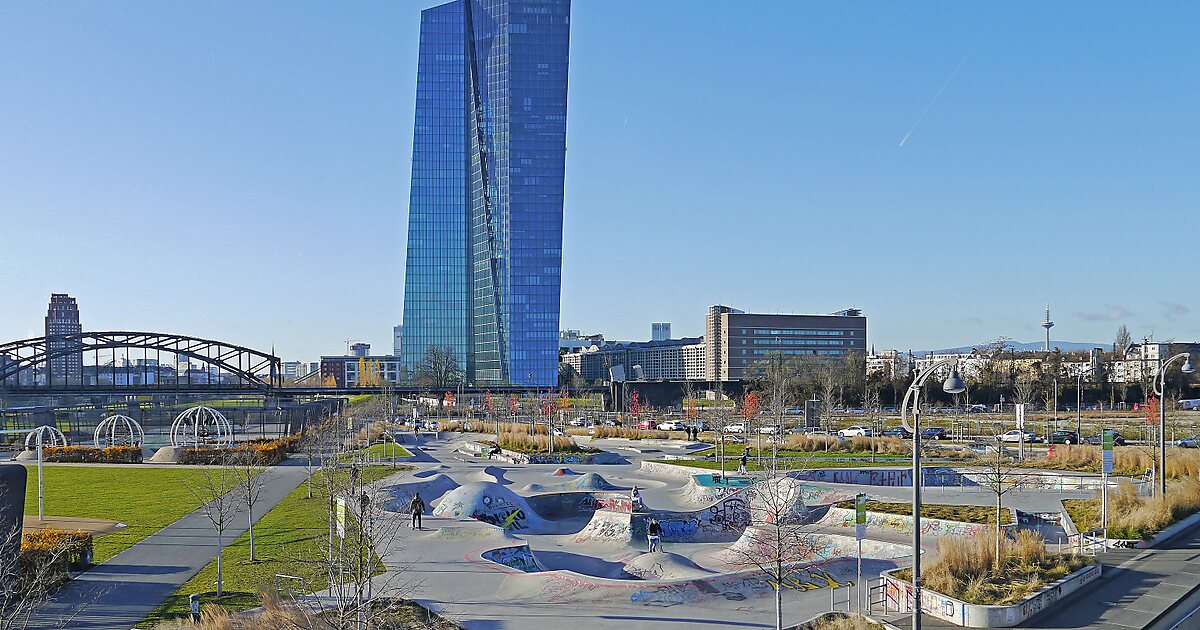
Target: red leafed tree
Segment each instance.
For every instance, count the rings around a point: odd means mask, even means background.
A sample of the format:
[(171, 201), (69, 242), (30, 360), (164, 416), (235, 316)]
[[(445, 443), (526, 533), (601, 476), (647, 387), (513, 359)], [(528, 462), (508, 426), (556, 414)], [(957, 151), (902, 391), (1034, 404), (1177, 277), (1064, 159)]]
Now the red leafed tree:
[(515, 415), (518, 413), (520, 405), (519, 404), (519, 400), (516, 395), (512, 395), (509, 400), (509, 404), (508, 405), (510, 414)]
[(1147, 424), (1153, 425), (1159, 423), (1159, 412), (1160, 398), (1152, 396), (1148, 398), (1144, 408), (1147, 415)]
[(629, 407), (630, 413), (636, 418), (642, 413), (642, 404), (640, 400), (638, 391), (634, 390), (631, 396)]
[(750, 421), (757, 417), (760, 411), (760, 398), (756, 393), (752, 392), (745, 395), (743, 399), (742, 411), (742, 415), (745, 420)]
[(698, 417), (697, 404), (695, 399), (689, 398), (687, 402), (687, 407), (685, 413), (685, 417), (690, 420), (694, 420)]
[(492, 394), (488, 389), (485, 394), (485, 408), (486, 412), (490, 417), (494, 412), (494, 402)]

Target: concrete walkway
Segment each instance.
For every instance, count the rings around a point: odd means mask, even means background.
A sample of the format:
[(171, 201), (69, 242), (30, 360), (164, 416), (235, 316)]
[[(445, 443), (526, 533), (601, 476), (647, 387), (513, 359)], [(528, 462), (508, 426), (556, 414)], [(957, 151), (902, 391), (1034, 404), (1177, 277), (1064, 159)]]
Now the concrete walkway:
[[(63, 628), (97, 630), (127, 630), (139, 622), (216, 557), (216, 536), (211, 523), (201, 510), (197, 510), (77, 577), (61, 589), (55, 600), (36, 614), (29, 629), (50, 629)], [(274, 466), (256, 507), (256, 520), (268, 512), (306, 479), (306, 470), (297, 460)], [(231, 519), (231, 525), (222, 536), (226, 546), (247, 530), (246, 513), (243, 505)]]

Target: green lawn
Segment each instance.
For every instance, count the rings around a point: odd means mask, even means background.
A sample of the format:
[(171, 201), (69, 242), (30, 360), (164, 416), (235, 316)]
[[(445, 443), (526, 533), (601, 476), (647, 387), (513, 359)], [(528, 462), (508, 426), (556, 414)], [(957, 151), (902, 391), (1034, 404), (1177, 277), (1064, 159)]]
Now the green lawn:
[[(201, 503), (188, 488), (203, 476), (204, 470), (192, 468), (161, 468), (107, 465), (85, 466), (43, 465), (46, 516), (108, 519), (125, 523), (127, 527), (117, 532), (97, 537), (94, 545), (95, 563), (103, 562), (196, 509)], [(37, 515), (37, 465), (27, 465), (28, 475), (25, 514)]]
[[(922, 503), (921, 512), (922, 517), (981, 524), (995, 523), (996, 510), (993, 506), (955, 505), (943, 505)], [(881, 502), (868, 500), (866, 507), (867, 511), (903, 515), (912, 515), (912, 503)], [(1008, 524), (1012, 522), (1011, 510), (1004, 508), (1001, 512), (1001, 524)], [(838, 502), (837, 507), (849, 509), (855, 509), (854, 501)]]
[[(370, 460), (391, 460), (393, 456), (397, 459), (401, 458), (412, 457), (412, 453), (401, 445), (388, 442), (374, 444), (365, 450), (368, 455)], [(343, 461), (351, 461), (362, 456), (363, 450), (353, 451), (342, 456)]]
[[(873, 464), (869, 461), (836, 461), (820, 458), (812, 458), (810, 459), (790, 459), (780, 460), (780, 468), (788, 470), (801, 470), (821, 468), (861, 468), (894, 466), (897, 464), (884, 461)], [(706, 460), (655, 460), (656, 463), (660, 463), (711, 470), (721, 470), (720, 461)], [(738, 458), (727, 457), (724, 468), (728, 473), (738, 470)], [(750, 457), (747, 466), (747, 471), (760, 471), (765, 469), (757, 463), (756, 458)]]
[[(249, 534), (244, 534), (225, 548), (223, 555), (224, 596), (218, 600), (215, 596), (216, 558), (181, 587), (138, 626), (151, 628), (155, 623), (184, 616), (188, 611), (188, 596), (193, 593), (203, 593), (202, 600), (207, 603), (217, 603), (235, 611), (261, 606), (260, 592), (272, 587), (274, 576), (281, 573), (305, 578), (308, 592), (327, 588), (327, 579), (323, 563), (308, 564), (299, 559), (323, 554), (323, 544), (329, 528), (327, 498), (315, 483), (313, 499), (307, 497), (307, 483), (302, 483), (272, 510), (262, 517), (254, 527), (257, 561), (252, 563), (249, 558)], [(374, 481), (396, 473), (389, 467), (364, 467), (365, 480)], [(384, 572), (383, 564), (376, 558), (376, 574)]]

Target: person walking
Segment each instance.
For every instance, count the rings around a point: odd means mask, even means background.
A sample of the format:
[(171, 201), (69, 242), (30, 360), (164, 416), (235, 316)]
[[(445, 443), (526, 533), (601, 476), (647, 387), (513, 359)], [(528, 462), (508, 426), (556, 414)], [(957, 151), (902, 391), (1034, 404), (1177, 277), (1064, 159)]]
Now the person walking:
[(425, 509), (425, 503), (419, 492), (413, 496), (409, 506), (412, 518), (411, 529), (418, 530), (422, 529), (422, 516)]
[(661, 524), (656, 519), (651, 518), (647, 525), (648, 548), (648, 552), (662, 551), (660, 543), (662, 532)]
[(746, 469), (748, 461), (748, 455), (747, 453), (748, 449), (744, 449), (739, 459), (739, 469), (738, 471), (740, 474), (744, 474), (748, 471)]

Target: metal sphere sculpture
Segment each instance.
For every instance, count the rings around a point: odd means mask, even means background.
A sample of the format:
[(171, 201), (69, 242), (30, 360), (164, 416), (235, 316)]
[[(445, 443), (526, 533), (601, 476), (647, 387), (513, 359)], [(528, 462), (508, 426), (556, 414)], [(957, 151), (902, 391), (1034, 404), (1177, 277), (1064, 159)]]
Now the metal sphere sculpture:
[(46, 447), (60, 447), (68, 445), (64, 434), (60, 430), (55, 427), (47, 425), (43, 425), (34, 429), (27, 434), (25, 440), (25, 446), (26, 450), (36, 448), (39, 444), (39, 436), (41, 446)]
[(110, 446), (141, 446), (144, 439), (144, 431), (138, 422), (125, 415), (116, 414), (104, 418), (97, 426), (94, 433), (94, 447), (103, 448)]
[(179, 414), (173, 423), (171, 429), (171, 445), (178, 447), (189, 446), (198, 447), (202, 444), (231, 444), (233, 440), (233, 427), (229, 420), (217, 410), (203, 406), (196, 406), (188, 409)]

